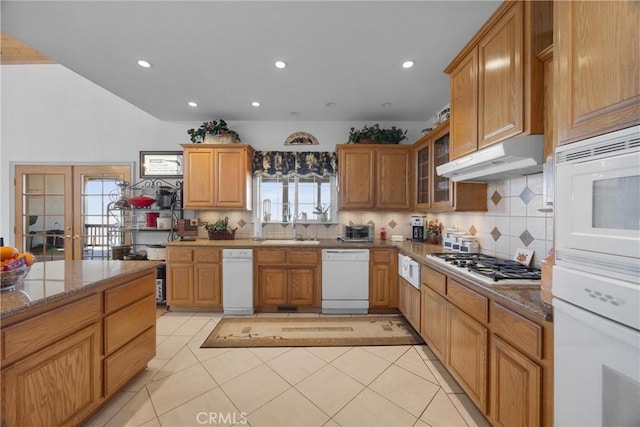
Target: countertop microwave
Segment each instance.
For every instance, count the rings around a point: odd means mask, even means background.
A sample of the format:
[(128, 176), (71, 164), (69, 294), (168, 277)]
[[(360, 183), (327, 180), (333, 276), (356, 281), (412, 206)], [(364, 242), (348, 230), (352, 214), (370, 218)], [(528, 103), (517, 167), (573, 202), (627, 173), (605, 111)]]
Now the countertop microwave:
[(350, 224), (345, 224), (343, 227), (343, 233), (342, 237), (343, 241), (348, 242), (370, 242), (374, 241), (375, 236), (375, 232), (374, 225), (370, 224), (362, 224), (358, 225)]

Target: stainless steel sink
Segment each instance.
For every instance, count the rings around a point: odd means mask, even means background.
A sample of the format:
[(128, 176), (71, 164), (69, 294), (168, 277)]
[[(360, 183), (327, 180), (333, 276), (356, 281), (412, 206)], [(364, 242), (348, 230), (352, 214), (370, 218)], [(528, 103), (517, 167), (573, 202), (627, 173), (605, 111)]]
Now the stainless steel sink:
[(265, 240), (261, 242), (261, 245), (318, 245), (320, 241), (316, 240), (300, 240), (286, 239), (281, 240)]

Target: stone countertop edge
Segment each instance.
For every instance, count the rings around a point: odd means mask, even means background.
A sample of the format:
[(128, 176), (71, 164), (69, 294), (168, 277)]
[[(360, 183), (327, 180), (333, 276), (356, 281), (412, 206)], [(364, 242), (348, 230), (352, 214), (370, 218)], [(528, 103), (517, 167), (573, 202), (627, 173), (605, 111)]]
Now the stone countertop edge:
[[(43, 267), (42, 278), (34, 278), (40, 272), (33, 267), (23, 285), (17, 285), (15, 290), (0, 292), (0, 320), (6, 319), (33, 308), (62, 300), (71, 296), (86, 292), (109, 281), (154, 268), (163, 263), (158, 261), (94, 261), (51, 261), (39, 265), (52, 264), (64, 273), (64, 279), (49, 278), (46, 271)], [(31, 299), (28, 293), (30, 288), (37, 289), (43, 293), (43, 297)], [(48, 293), (47, 286), (57, 289)], [(64, 289), (60, 290), (61, 282)]]
[(470, 286), (482, 289), (498, 299), (512, 304), (543, 320), (551, 322), (553, 318), (552, 306), (542, 301), (539, 289), (528, 287), (519, 289), (515, 286), (506, 287), (500, 286), (492, 287), (471, 281), (467, 278), (442, 268), (429, 260), (428, 255), (432, 253), (439, 253), (444, 252), (443, 246), (409, 241), (396, 242), (391, 240), (368, 242), (346, 242), (336, 239), (320, 239), (317, 245), (296, 244), (292, 239), (292, 244), (273, 244), (263, 245), (262, 242), (270, 239), (258, 240), (249, 239), (221, 240), (196, 239), (192, 240), (166, 242), (166, 246), (180, 247), (181, 246), (251, 248), (279, 248), (286, 247), (307, 248), (311, 249), (316, 248), (322, 249), (331, 248), (367, 248), (371, 249), (396, 247), (401, 254), (410, 256), (421, 264), (431, 267)]

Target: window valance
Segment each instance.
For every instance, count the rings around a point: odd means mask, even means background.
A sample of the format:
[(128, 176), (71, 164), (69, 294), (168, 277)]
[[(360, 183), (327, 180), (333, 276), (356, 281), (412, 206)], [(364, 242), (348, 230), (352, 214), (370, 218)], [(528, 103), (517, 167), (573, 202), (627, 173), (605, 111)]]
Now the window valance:
[(337, 171), (337, 157), (335, 152), (296, 152), (274, 151), (258, 151), (254, 153), (253, 164), (253, 173), (258, 176), (285, 177), (295, 175), (303, 177), (312, 176), (322, 177), (335, 175)]

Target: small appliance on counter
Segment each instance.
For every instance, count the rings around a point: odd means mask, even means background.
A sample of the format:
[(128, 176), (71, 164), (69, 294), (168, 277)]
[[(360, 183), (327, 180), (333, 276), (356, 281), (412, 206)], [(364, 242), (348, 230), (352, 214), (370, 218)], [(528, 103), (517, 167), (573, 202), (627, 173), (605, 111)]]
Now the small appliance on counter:
[(178, 219), (178, 235), (180, 236), (180, 240), (194, 240), (198, 237), (198, 232), (199, 220), (197, 219)]
[(412, 238), (411, 239), (412, 242), (425, 242), (426, 238), (426, 216), (412, 216), (411, 219)]
[(374, 225), (370, 224), (351, 225), (345, 224), (343, 227), (343, 231), (342, 240), (346, 242), (373, 242), (375, 237)]

